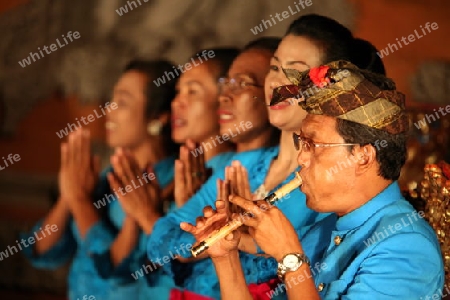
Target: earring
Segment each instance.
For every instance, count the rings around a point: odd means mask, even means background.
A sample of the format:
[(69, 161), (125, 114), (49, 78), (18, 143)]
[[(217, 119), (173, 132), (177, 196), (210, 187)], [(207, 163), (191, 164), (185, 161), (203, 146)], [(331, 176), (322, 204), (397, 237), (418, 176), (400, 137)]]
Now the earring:
[(149, 135), (155, 136), (160, 135), (163, 125), (161, 121), (157, 120), (152, 120), (147, 126), (147, 131)]

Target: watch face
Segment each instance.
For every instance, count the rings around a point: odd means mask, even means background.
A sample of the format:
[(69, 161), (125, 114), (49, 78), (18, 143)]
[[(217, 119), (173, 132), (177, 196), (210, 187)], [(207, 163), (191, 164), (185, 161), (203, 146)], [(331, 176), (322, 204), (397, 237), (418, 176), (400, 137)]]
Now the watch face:
[(299, 259), (296, 255), (292, 254), (288, 254), (283, 260), (283, 265), (287, 267), (288, 268), (292, 268), (296, 267), (299, 263)]

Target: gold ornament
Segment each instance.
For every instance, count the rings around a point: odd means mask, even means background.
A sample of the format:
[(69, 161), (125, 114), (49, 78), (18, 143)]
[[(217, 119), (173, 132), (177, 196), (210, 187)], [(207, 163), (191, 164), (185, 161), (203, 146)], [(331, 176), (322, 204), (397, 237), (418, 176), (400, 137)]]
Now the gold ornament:
[(412, 198), (416, 203), (420, 203), (424, 206), (425, 218), (430, 224), (434, 230), (440, 243), (443, 257), (445, 273), (445, 284), (450, 287), (450, 200), (450, 165), (444, 162), (437, 164), (426, 164), (424, 170), (424, 176), (417, 188), (413, 185), (409, 185), (409, 198)]

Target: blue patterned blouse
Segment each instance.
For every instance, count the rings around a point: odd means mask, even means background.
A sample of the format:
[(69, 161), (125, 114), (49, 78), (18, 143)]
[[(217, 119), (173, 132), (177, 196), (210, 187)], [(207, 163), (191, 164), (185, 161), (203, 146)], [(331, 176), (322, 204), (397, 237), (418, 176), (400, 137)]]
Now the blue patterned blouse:
[[(85, 296), (94, 296), (96, 300), (125, 299), (137, 299), (141, 288), (150, 289), (145, 277), (152, 277), (153, 281), (163, 288), (153, 288), (154, 292), (165, 291), (168, 296), (168, 289), (173, 287), (173, 281), (165, 278), (158, 273), (152, 274), (154, 276), (138, 276), (136, 281), (130, 273), (138, 271), (145, 260), (145, 237), (143, 233), (138, 247), (116, 268), (112, 267), (110, 260), (109, 250), (123, 223), (125, 215), (118, 201), (111, 193), (106, 176), (113, 168), (108, 167), (101, 174), (95, 193), (95, 203), (100, 206), (104, 206), (105, 213), (104, 217), (90, 228), (82, 240), (73, 219), (69, 222), (68, 227), (59, 242), (45, 253), (37, 257), (33, 253), (33, 247), (24, 248), (24, 252), (36, 268), (55, 269), (73, 259), (69, 274), (68, 283), (69, 289), (68, 296), (70, 300), (81, 299)], [(161, 187), (166, 187), (174, 178), (174, 158), (170, 157), (161, 161), (154, 166), (155, 174)], [(33, 229), (29, 235), (38, 230), (43, 221), (40, 221)], [(106, 195), (111, 195), (107, 199)]]
[[(54, 247), (39, 257), (34, 256), (32, 247), (25, 250), (25, 254), (29, 257), (33, 265), (39, 268), (54, 269), (62, 265), (73, 258), (69, 276), (69, 299), (80, 299), (84, 296), (94, 296), (96, 300), (131, 299), (169, 299), (170, 290), (175, 286), (173, 279), (151, 265), (147, 263), (146, 252), (147, 236), (142, 232), (138, 245), (132, 253), (114, 268), (111, 263), (109, 249), (121, 227), (125, 218), (125, 214), (116, 198), (110, 197), (107, 206), (105, 200), (101, 204), (96, 200), (97, 205), (105, 205), (106, 217), (94, 225), (87, 233), (83, 241), (80, 237), (75, 222), (71, 221), (63, 237)], [(154, 167), (157, 179), (162, 189), (174, 179), (174, 158), (172, 157), (157, 163)], [(233, 152), (226, 152), (215, 156), (206, 162), (206, 166), (214, 172), (224, 169), (234, 154)], [(105, 194), (110, 194), (110, 188), (105, 175), (113, 169), (109, 166), (101, 174), (99, 183), (96, 190), (94, 199), (106, 199)], [(35, 231), (41, 226), (42, 221), (35, 226), (31, 232)]]

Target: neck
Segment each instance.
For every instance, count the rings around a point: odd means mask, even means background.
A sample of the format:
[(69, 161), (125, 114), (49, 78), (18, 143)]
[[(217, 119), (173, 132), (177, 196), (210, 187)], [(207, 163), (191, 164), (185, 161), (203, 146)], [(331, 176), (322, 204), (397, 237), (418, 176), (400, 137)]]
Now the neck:
[(133, 148), (129, 149), (131, 153), (135, 158), (138, 164), (140, 169), (144, 169), (149, 165), (157, 164), (156, 163), (167, 157), (167, 153), (164, 149), (164, 141), (163, 137), (159, 136), (153, 136), (147, 138), (144, 142)]
[(269, 127), (262, 130), (263, 131), (256, 132), (246, 137), (246, 141), (236, 141), (236, 151), (241, 152), (259, 149), (260, 148), (274, 146), (275, 144), (273, 141), (275, 140), (274, 136), (278, 133), (276, 128), (269, 126)]
[(286, 170), (287, 175), (295, 171), (298, 166), (297, 158), (298, 158), (299, 151), (296, 150), (293, 144), (292, 131), (282, 131), (281, 136), (279, 153), (277, 158), (274, 162), (274, 166), (280, 166), (280, 168)]
[[(346, 197), (346, 203), (350, 203), (351, 205), (340, 211), (336, 211), (337, 216), (342, 216), (347, 214), (362, 206), (368, 202), (380, 193), (390, 185), (394, 181), (384, 179), (376, 173), (377, 174), (372, 173), (372, 176), (366, 176), (360, 180), (358, 185), (354, 186), (349, 192)], [(372, 184), (367, 184), (368, 181)]]
[(293, 144), (291, 131), (282, 131), (281, 135), (279, 152), (277, 158), (273, 160), (270, 166), (264, 181), (264, 186), (268, 191), (273, 189), (287, 178), (291, 173), (295, 171), (298, 166), (297, 160), (298, 152), (295, 148)]

